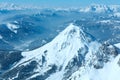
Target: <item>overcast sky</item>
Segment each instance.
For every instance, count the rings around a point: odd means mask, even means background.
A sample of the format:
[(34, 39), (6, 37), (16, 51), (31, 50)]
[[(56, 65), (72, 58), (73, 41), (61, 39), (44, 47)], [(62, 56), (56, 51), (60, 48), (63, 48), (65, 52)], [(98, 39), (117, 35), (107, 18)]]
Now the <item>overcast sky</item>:
[(8, 3), (13, 3), (23, 5), (30, 5), (34, 6), (47, 7), (69, 7), (67, 8), (72, 7), (82, 7), (87, 6), (91, 4), (100, 4), (111, 5), (115, 5), (115, 4), (119, 5), (120, 4), (120, 0), (0, 0), (0, 3), (5, 3), (3, 2)]

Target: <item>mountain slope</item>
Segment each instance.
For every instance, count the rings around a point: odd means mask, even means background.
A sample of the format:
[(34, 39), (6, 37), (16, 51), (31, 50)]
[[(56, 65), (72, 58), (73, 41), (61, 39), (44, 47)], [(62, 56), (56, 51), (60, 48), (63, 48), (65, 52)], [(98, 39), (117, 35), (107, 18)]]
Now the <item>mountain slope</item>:
[[(101, 69), (97, 69), (91, 68), (86, 71), (81, 70), (84, 68), (82, 68), (80, 69), (73, 74), (68, 80), (120, 80), (119, 74), (120, 72), (120, 55), (118, 56), (114, 59), (113, 59), (109, 62), (105, 64), (105, 66)], [(79, 74), (82, 72), (80, 71), (83, 71), (83, 75)]]
[[(74, 77), (80, 76), (79, 75), (83, 75), (92, 68), (96, 70), (98, 69), (102, 69), (106, 63), (110, 61), (115, 58), (118, 54), (114, 47), (107, 44), (101, 44), (95, 40), (96, 39), (89, 34), (85, 32), (77, 26), (71, 24), (54, 39), (49, 43), (39, 48), (32, 51), (27, 52), (23, 52), (22, 55), (24, 58), (13, 66), (11, 69), (3, 73), (1, 78), (5, 79), (6, 80), (47, 80), (69, 80), (73, 79), (74, 80), (78, 80)], [(79, 77), (78, 79), (84, 80)], [(90, 80), (89, 78), (88, 80)]]

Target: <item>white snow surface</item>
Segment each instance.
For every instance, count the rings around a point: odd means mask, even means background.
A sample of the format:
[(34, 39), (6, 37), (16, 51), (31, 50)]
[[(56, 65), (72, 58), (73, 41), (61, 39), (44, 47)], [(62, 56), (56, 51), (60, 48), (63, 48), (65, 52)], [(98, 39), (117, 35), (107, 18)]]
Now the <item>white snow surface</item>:
[(120, 12), (117, 12), (115, 13), (114, 14), (115, 17), (120, 17)]
[(120, 59), (120, 55), (117, 56), (117, 57), (110, 62), (106, 63), (106, 64), (102, 69), (98, 69), (92, 68), (88, 69), (87, 71), (82, 74), (84, 75), (79, 76), (80, 72), (80, 70), (75, 73), (74, 74), (74, 78), (72, 75), (73, 78), (70, 80), (120, 80), (120, 75), (119, 77), (120, 69), (120, 65), (119, 67), (118, 62)]
[(116, 43), (118, 44), (113, 44), (120, 49), (120, 43)]
[(9, 28), (12, 32), (17, 33), (17, 29), (19, 29), (19, 26), (9, 23), (7, 23), (8, 30)]
[(0, 3), (0, 10), (21, 10), (23, 8), (21, 7), (20, 7), (12, 3)]
[(88, 7), (80, 9), (80, 12), (95, 12), (99, 13), (104, 12), (107, 10), (107, 6), (105, 5), (94, 4), (92, 5), (91, 5)]
[(97, 12), (95, 13), (108, 12), (106, 11), (110, 12), (108, 11), (117, 12), (118, 12), (120, 8), (120, 5), (103, 5), (97, 4), (93, 4), (87, 7), (83, 8), (82, 9), (81, 7), (80, 12)]
[(79, 27), (75, 26), (72, 24), (70, 24), (69, 27), (68, 27), (62, 32), (54, 39), (49, 43), (45, 45), (44, 46), (34, 50), (33, 51), (25, 52), (22, 53), (23, 56), (26, 57), (21, 63), (25, 61), (26, 61), (26, 59), (28, 60), (34, 57), (36, 58), (40, 58), (41, 54), (42, 56), (45, 50), (46, 52), (46, 49), (48, 53), (46, 55), (48, 63), (47, 61), (48, 64), (53, 64), (55, 63), (57, 65), (66, 65), (71, 58), (73, 58), (76, 54), (77, 56), (77, 50), (78, 52), (79, 48), (84, 47), (84, 46), (80, 39), (81, 39), (80, 32), (80, 31)]
[[(42, 75), (44, 75), (44, 71), (45, 72), (50, 69), (49, 65), (56, 64), (58, 68), (62, 66), (62, 68), (59, 72), (59, 70), (49, 76), (46, 80), (62, 80), (64, 76), (65, 70), (66, 67), (73, 58), (79, 55), (78, 52), (80, 49), (82, 50), (80, 54), (84, 55), (86, 50), (85, 46), (87, 46), (88, 50), (88, 51), (85, 57), (85, 66), (81, 67), (76, 71), (72, 74), (68, 80), (120, 80), (119, 74), (120, 72), (120, 68), (117, 63), (120, 57), (119, 55), (117, 58), (110, 60), (112, 61), (108, 63), (101, 69), (96, 69), (92, 67), (89, 67), (89, 65), (93, 60), (93, 63), (96, 57), (95, 54), (98, 51), (101, 44), (96, 41), (91, 41), (91, 40), (79, 27), (72, 24), (71, 24), (63, 31), (54, 39), (50, 42), (43, 46), (37, 49), (30, 51), (21, 53), (24, 58), (17, 64), (13, 68), (19, 65), (25, 65), (29, 64), (30, 59), (31, 60), (36, 60), (39, 64), (43, 66), (41, 69), (38, 65), (38, 69), (34, 70), (34, 72), (39, 72), (39, 74), (36, 74), (28, 78), (28, 80), (41, 74)], [(42, 58), (42, 56), (45, 56), (46, 60), (45, 64), (43, 65), (42, 62), (40, 62)], [(27, 60), (28, 62), (26, 62)], [(27, 63), (24, 63), (25, 62)]]

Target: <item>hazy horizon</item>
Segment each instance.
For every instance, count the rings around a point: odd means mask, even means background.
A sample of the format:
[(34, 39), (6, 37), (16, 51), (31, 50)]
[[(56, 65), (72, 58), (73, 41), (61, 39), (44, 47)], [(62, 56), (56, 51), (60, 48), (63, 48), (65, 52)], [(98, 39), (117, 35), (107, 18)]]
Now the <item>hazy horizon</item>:
[(63, 7), (67, 8), (74, 7), (75, 8), (88, 6), (92, 4), (96, 4), (111, 5), (119, 5), (120, 3), (120, 1), (118, 0), (108, 0), (110, 1), (106, 0), (102, 1), (104, 0), (85, 0), (87, 1), (83, 0), (69, 0), (63, 1), (65, 0), (58, 0), (60, 1), (56, 0), (18, 0), (20, 1), (16, 0), (4, 0), (6, 1), (0, 0), (0, 3), (13, 3), (19, 5), (32, 6), (45, 7), (54, 8), (59, 7)]

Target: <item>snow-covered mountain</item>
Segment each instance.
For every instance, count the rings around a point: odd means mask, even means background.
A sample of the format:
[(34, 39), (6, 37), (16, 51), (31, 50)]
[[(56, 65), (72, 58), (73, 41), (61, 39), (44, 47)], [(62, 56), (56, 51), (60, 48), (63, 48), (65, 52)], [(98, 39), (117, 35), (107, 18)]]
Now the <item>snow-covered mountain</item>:
[(120, 5), (108, 5), (110, 6), (104, 5), (94, 4), (87, 7), (83, 8), (82, 9), (81, 7), (80, 12), (90, 12), (103, 13), (111, 13), (120, 11)]
[(102, 75), (103, 72), (108, 73), (105, 71), (111, 70), (110, 77), (114, 77), (113, 78), (117, 76), (116, 80), (119, 80), (120, 78), (116, 75), (112, 75), (112, 71), (114, 67), (117, 71), (118, 72), (114, 71), (114, 73), (113, 74), (118, 74), (116, 73), (120, 72), (119, 65), (119, 56), (117, 51), (115, 47), (106, 43), (102, 44), (97, 41), (94, 37), (84, 31), (79, 27), (74, 25), (75, 24), (71, 24), (57, 36), (50, 42), (43, 46), (37, 49), (30, 51), (26, 52), (22, 52), (23, 59), (22, 59), (14, 64), (12, 66), (8, 71), (6, 71), (2, 74), (1, 75), (1, 79), (6, 80), (105, 80), (103, 79), (109, 80), (113, 80), (111, 79), (103, 74)]
[(103, 13), (101, 14), (106, 13), (110, 15), (108, 16), (115, 17), (120, 17), (120, 5), (108, 5), (110, 6), (106, 5), (92, 4), (94, 5), (87, 6), (89, 7), (82, 8), (79, 10), (80, 12), (89, 13), (95, 13), (100, 14)]
[[(115, 8), (117, 9), (116, 12), (112, 12), (108, 13), (105, 12), (99, 13), (92, 11), (94, 12), (89, 12), (89, 11), (85, 13), (84, 12), (80, 12), (79, 9), (63, 10), (45, 9), (27, 9), (19, 10), (15, 9), (11, 10), (0, 10), (0, 18), (1, 16), (0, 23), (1, 21), (0, 28), (0, 34), (2, 38), (0, 38), (0, 44), (2, 44), (2, 48), (0, 45), (0, 50), (17, 50), (24, 51), (34, 49), (39, 47), (49, 42), (61, 31), (67, 26), (64, 26), (68, 24), (71, 22), (75, 23), (77, 25), (81, 26), (86, 30), (83, 30), (89, 33), (99, 40), (103, 41), (101, 42), (108, 41), (111, 43), (109, 44), (114, 44), (119, 43), (120, 39), (120, 37), (119, 30), (120, 30), (119, 26), (120, 22), (119, 13), (119, 7)], [(98, 31), (98, 34), (94, 34), (97, 33)], [(96, 9), (98, 9), (97, 6)], [(34, 39), (32, 38), (33, 36), (34, 38)], [(101, 36), (104, 35), (106, 36)], [(49, 37), (44, 37), (47, 36)], [(85, 10), (84, 8), (83, 10)], [(38, 43), (39, 41), (39, 45)], [(97, 29), (98, 28), (100, 29)], [(8, 33), (10, 34), (7, 34)], [(30, 35), (32, 36), (29, 36)]]
[(9, 4), (0, 4), (0, 18), (1, 16), (0, 23), (0, 80), (115, 80), (120, 80), (119, 75), (120, 69), (119, 71), (120, 60), (119, 62), (120, 44), (120, 5), (105, 6), (107, 5), (92, 5), (88, 7), (84, 8), (72, 9), (42, 9), (26, 7), (23, 8), (19, 6), (13, 4)]
[(85, 7), (71, 8), (53, 8), (53, 9), (46, 7), (43, 7), (43, 8), (38, 6), (25, 6), (24, 4), (24, 6), (16, 4), (10, 3), (12, 4), (8, 3), (0, 3), (0, 10), (17, 10), (32, 9), (42, 9), (40, 10), (44, 9), (42, 8), (50, 10), (62, 11), (60, 10), (69, 11), (75, 11), (79, 12), (77, 11), (84, 12), (92, 12), (101, 13), (102, 11), (102, 13), (106, 12), (109, 13), (114, 12), (118, 12), (119, 11), (120, 13), (120, 5), (110, 5), (96, 4), (92, 4), (89, 6)]
[(20, 10), (24, 8), (19, 6), (18, 6), (12, 3), (11, 4), (9, 3), (0, 3), (0, 10)]

